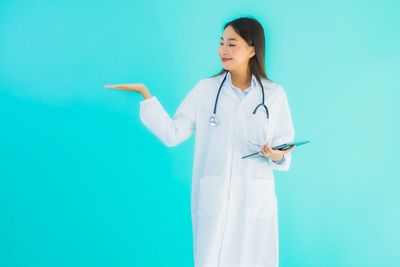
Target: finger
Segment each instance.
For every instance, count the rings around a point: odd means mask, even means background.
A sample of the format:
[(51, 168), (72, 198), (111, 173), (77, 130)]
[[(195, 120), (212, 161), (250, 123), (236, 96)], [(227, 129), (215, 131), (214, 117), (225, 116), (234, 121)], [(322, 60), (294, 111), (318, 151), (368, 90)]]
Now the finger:
[(116, 85), (106, 85), (108, 86), (103, 86), (107, 88), (118, 89), (125, 89), (125, 87), (124, 86)]
[(106, 85), (103, 87), (112, 88), (123, 88), (127, 87), (127, 84), (115, 84), (113, 85)]
[(272, 149), (267, 143), (265, 147), (266, 152), (270, 154), (271, 153), (274, 151)]
[(264, 154), (267, 153), (267, 147), (265, 144), (262, 149), (262, 150)]
[(124, 88), (114, 86), (112, 87), (105, 87), (107, 88), (114, 89), (123, 90)]
[(135, 90), (133, 87), (132, 89), (127, 86), (123, 86), (123, 85), (118, 86), (114, 85), (116, 86), (111, 86), (106, 88), (118, 89), (117, 90), (131, 91), (135, 91)]
[(264, 146), (262, 152), (264, 156), (269, 156), (271, 153), (266, 146)]
[(262, 155), (264, 152), (264, 146), (262, 146), (260, 152)]

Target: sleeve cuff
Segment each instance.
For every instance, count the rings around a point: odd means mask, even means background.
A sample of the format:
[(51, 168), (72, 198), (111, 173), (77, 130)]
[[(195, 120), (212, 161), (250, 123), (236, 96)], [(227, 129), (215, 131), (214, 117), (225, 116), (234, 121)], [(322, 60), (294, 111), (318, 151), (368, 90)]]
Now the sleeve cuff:
[(274, 161), (271, 159), (270, 159), (272, 164), (275, 164), (280, 165), (284, 163), (285, 161), (285, 155), (283, 155), (282, 159), (278, 160), (279, 161)]
[(150, 98), (144, 99), (139, 102), (139, 103), (141, 107), (144, 106), (149, 105), (155, 102), (156, 100), (157, 102), (157, 100), (156, 96), (151, 96)]

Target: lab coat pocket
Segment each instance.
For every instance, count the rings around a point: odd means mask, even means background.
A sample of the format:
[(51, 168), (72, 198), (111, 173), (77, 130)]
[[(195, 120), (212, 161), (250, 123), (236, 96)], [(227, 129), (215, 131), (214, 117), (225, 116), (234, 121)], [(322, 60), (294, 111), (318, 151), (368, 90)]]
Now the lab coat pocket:
[(249, 178), (248, 180), (246, 193), (245, 206), (245, 212), (247, 217), (254, 218), (265, 218), (273, 215), (275, 211), (275, 198), (274, 181), (273, 179), (255, 178)]
[(215, 216), (219, 214), (222, 202), (223, 182), (223, 176), (206, 176), (199, 179), (199, 191), (198, 216)]

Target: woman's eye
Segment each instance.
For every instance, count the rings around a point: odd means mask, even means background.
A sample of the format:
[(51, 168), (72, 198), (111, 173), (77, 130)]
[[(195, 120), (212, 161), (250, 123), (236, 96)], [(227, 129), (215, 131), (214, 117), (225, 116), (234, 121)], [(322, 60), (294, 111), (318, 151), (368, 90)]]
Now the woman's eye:
[[(235, 45), (230, 44), (229, 46), (230, 46), (234, 47)], [(223, 43), (220, 43), (220, 45), (223, 45)]]

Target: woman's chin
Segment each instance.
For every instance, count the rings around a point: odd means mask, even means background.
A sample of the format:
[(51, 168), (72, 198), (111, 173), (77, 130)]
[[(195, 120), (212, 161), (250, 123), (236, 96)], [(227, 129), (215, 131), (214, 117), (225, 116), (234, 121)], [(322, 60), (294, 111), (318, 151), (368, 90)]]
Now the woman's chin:
[(222, 63), (222, 65), (223, 69), (227, 70), (231, 70), (232, 68), (233, 67), (228, 64), (226, 64)]

